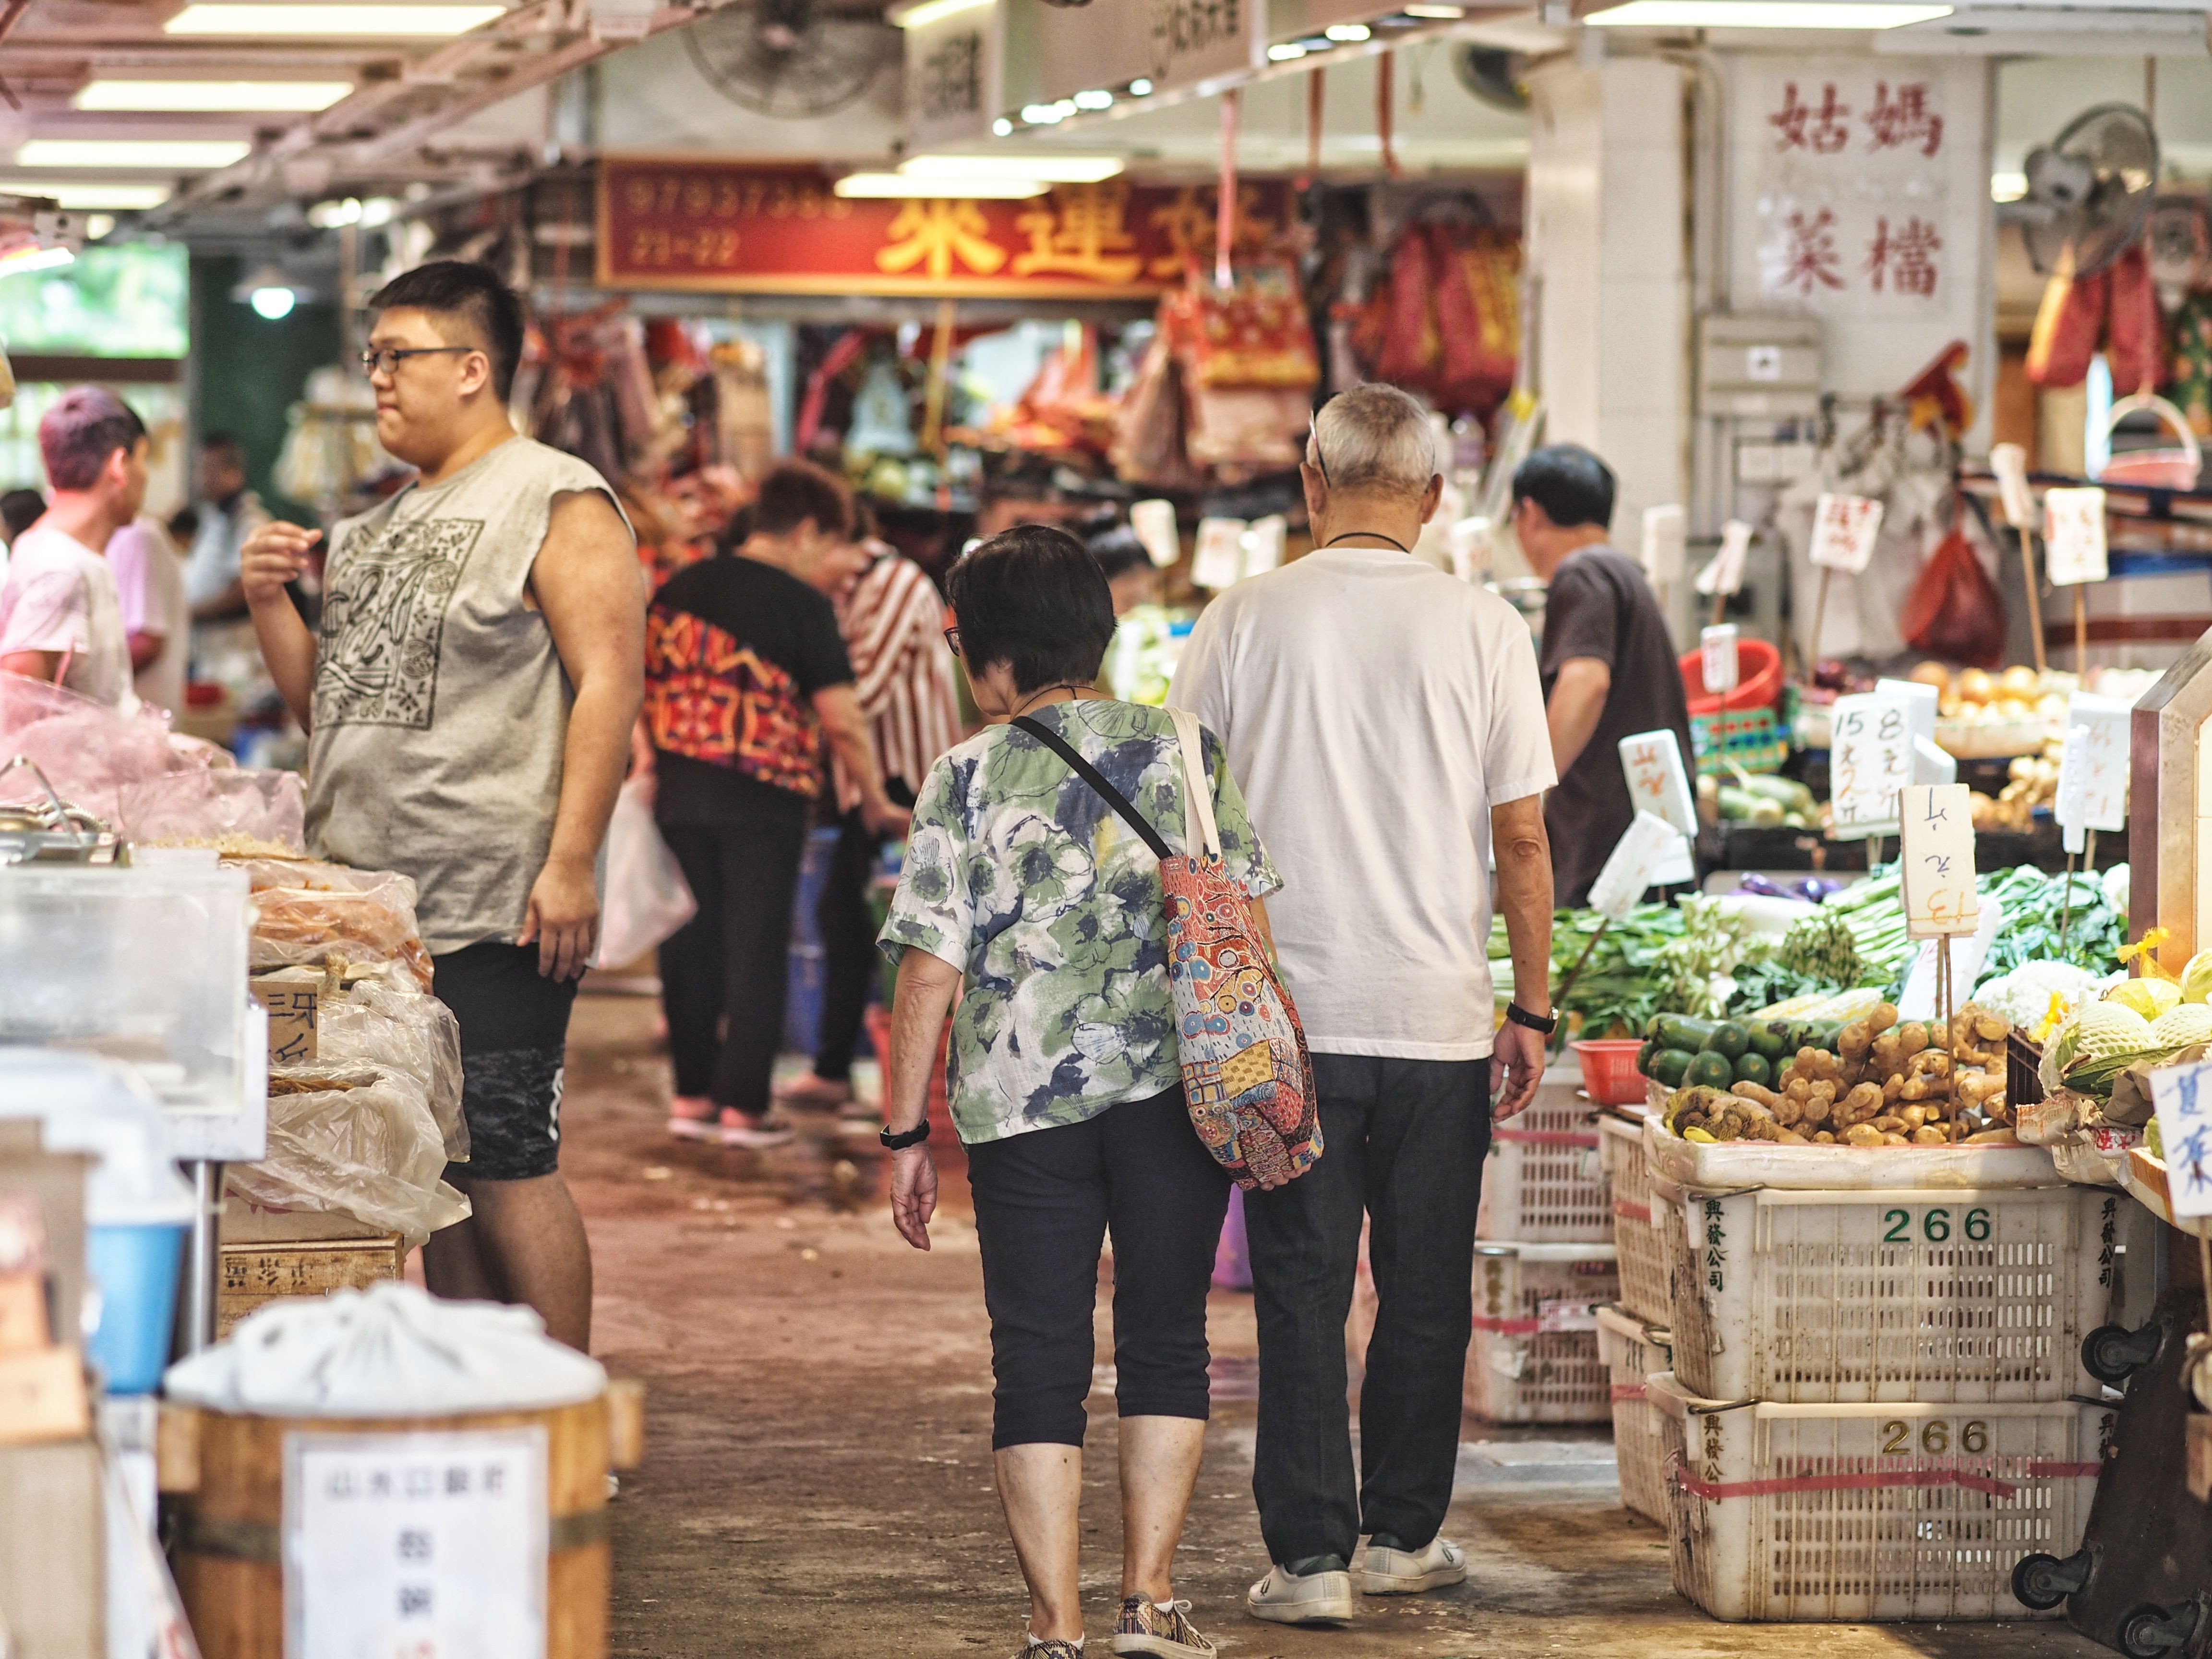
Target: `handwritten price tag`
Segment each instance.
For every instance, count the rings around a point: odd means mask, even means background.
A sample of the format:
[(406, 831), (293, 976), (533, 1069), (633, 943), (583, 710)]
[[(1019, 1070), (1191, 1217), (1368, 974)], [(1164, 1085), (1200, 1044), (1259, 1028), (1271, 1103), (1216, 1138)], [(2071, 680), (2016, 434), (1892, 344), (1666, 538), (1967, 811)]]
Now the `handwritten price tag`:
[(1679, 580), (1685, 572), (1686, 548), (1686, 517), (1684, 508), (1677, 503), (1646, 507), (1643, 518), (1640, 560), (1648, 579), (1656, 586)]
[(1934, 743), (1939, 711), (1939, 697), (1935, 687), (1915, 681), (1883, 677), (1876, 681), (1876, 694), (1905, 704), (1910, 712), (1915, 737)]
[(1740, 656), (1738, 647), (1738, 629), (1733, 623), (1704, 627), (1700, 635), (1702, 681), (1706, 692), (1719, 694), (1734, 690), (1739, 685)]
[(2081, 748), (2084, 828), (2103, 831), (2118, 831), (2126, 829), (2130, 764), (2131, 704), (2120, 699), (2075, 692), (2069, 699), (2069, 757), (2075, 751), (2072, 733), (2078, 729), (2085, 733)]
[(2199, 1218), (2212, 1214), (2212, 1063), (2201, 1062), (2161, 1068), (2151, 1073), (2152, 1092), (2167, 1170), (2168, 1191), (2172, 1212), (2177, 1218)]
[(1281, 565), (1286, 542), (1287, 522), (1283, 514), (1271, 514), (1253, 521), (1243, 538), (1243, 576), (1247, 578), (1276, 569)]
[(1990, 453), (1990, 465), (1999, 487), (2002, 507), (2008, 523), (2015, 528), (2033, 529), (2036, 519), (2033, 495), (2027, 480), (2025, 450), (2020, 444), (2006, 443), (1994, 446)]
[(1648, 811), (1638, 811), (1592, 884), (1589, 892), (1590, 907), (1614, 921), (1623, 921), (1658, 877), (1662, 868), (1682, 845), (1682, 834), (1666, 820)]
[(1955, 784), (1907, 786), (1902, 790), (1902, 872), (1908, 937), (1926, 939), (1974, 931), (1978, 919), (1978, 902), (1974, 878), (1974, 843), (1969, 787)]
[(1130, 509), (1130, 526), (1156, 568), (1165, 568), (1176, 564), (1182, 556), (1173, 504), (1165, 499), (1152, 499), (1133, 502)]
[(2046, 568), (2050, 581), (2057, 586), (2077, 586), (2101, 582), (2108, 578), (2108, 567), (2105, 490), (2095, 487), (2053, 489), (2045, 493)]
[(1821, 494), (1817, 500), (1809, 559), (1814, 565), (1857, 575), (1866, 569), (1872, 558), (1884, 512), (1883, 503), (1875, 499), (1840, 494)]
[(1244, 537), (1249, 526), (1244, 520), (1209, 516), (1200, 520), (1191, 580), (1195, 586), (1219, 592), (1235, 585), (1244, 574)]
[(1912, 712), (1904, 701), (1876, 694), (1862, 694), (1838, 698), (1832, 708), (1831, 751), (1832, 836), (1837, 839), (1862, 839), (1873, 835), (1892, 833), (1899, 828), (1898, 792), (1911, 781), (1914, 757)]
[(1619, 749), (1632, 804), (1639, 810), (1662, 817), (1680, 836), (1694, 836), (1697, 829), (1694, 799), (1675, 732), (1665, 729), (1632, 735), (1620, 740)]
[(1697, 592), (1709, 597), (1735, 594), (1741, 587), (1753, 526), (1741, 520), (1731, 520), (1725, 524), (1718, 554), (1700, 570), (1693, 584)]

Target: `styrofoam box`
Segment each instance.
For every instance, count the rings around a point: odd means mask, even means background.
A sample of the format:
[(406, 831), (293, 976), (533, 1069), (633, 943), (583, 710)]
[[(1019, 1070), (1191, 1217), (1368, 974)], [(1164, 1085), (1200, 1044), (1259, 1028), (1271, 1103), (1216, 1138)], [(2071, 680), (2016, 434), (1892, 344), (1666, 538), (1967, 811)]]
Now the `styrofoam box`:
[(2080, 1548), (2115, 1409), (2080, 1401), (1965, 1405), (1928, 1402), (1823, 1405), (1714, 1401), (1692, 1395), (1674, 1376), (1650, 1378), (1647, 1398), (1658, 1413), (1669, 1467), (1669, 1540), (1675, 1589), (1709, 1613), (1723, 1620), (1970, 1620), (2032, 1617), (2009, 1592), (2012, 1567), (2031, 1552), (2065, 1557)]
[(1621, 1285), (1620, 1305), (1638, 1318), (1665, 1324), (1672, 1318), (1662, 1218), (1654, 1212), (1641, 1124), (1607, 1113), (1598, 1120), (1601, 1164), (1607, 1178)]
[(1685, 1186), (1705, 1188), (1763, 1187), (1803, 1190), (2031, 1188), (2054, 1185), (2060, 1180), (2047, 1148), (2018, 1145), (1964, 1145), (1867, 1148), (1835, 1146), (1791, 1146), (1758, 1141), (1695, 1143), (1675, 1134), (1655, 1114), (1643, 1127), (1651, 1173)]
[(1555, 1066), (1547, 1072), (1529, 1108), (1493, 1129), (1484, 1167), (1477, 1232), (1480, 1238), (1511, 1242), (1606, 1243), (1613, 1238), (1612, 1214), (1600, 1160), (1597, 1121), (1601, 1110), (1579, 1091), (1579, 1072)]
[(1620, 1491), (1625, 1508), (1665, 1526), (1668, 1519), (1666, 1443), (1658, 1411), (1648, 1400), (1648, 1377), (1670, 1370), (1668, 1332), (1612, 1305), (1596, 1310), (1600, 1356), (1607, 1370)]
[(1619, 1296), (1614, 1247), (1608, 1243), (1478, 1242), (1474, 1266), (1474, 1326), (1465, 1371), (1462, 1401), (1468, 1412), (1492, 1423), (1604, 1423), (1611, 1419), (1610, 1377), (1598, 1353), (1596, 1307)]
[(2099, 1387), (2079, 1366), (2081, 1339), (2107, 1320), (2118, 1195), (2106, 1189), (2066, 1187), (1956, 1190), (1701, 1192), (1654, 1180), (1654, 1204), (1665, 1206), (1676, 1373), (1684, 1387), (1707, 1399), (1788, 1401), (2050, 1401)]

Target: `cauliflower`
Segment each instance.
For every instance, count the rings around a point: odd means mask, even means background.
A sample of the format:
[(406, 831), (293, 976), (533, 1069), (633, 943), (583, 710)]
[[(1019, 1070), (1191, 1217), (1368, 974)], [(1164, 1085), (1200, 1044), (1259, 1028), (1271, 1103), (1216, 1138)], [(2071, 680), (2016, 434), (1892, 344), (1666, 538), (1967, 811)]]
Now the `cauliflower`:
[(1974, 992), (1974, 1001), (2033, 1037), (2050, 1017), (2053, 995), (2060, 998), (2062, 1019), (2094, 995), (2102, 981), (2095, 973), (2067, 963), (2039, 961), (2023, 964), (2011, 973), (1984, 982)]

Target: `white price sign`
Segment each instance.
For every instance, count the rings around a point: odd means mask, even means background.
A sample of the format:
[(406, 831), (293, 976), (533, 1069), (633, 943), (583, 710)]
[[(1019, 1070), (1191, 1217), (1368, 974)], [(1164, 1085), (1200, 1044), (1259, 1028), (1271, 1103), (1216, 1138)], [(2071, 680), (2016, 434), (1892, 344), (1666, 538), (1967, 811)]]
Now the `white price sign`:
[(1208, 516), (1201, 520), (1198, 526), (1191, 580), (1196, 586), (1219, 592), (1235, 585), (1244, 574), (1243, 538), (1249, 526), (1244, 520)]
[(1740, 683), (1740, 655), (1738, 648), (1738, 629), (1735, 624), (1718, 624), (1703, 628), (1700, 637), (1702, 684), (1708, 693), (1723, 694), (1735, 690)]
[(2033, 529), (2036, 518), (2033, 492), (2027, 480), (2025, 450), (2020, 444), (2004, 443), (1992, 447), (1990, 464), (1999, 487), (2002, 507), (2008, 524), (2017, 529)]
[(1735, 594), (1741, 587), (1753, 526), (1741, 520), (1730, 520), (1725, 524), (1717, 556), (1703, 568), (1693, 582), (1697, 592), (1709, 597)]
[(1683, 845), (1682, 834), (1666, 820), (1648, 811), (1638, 811), (1591, 884), (1589, 899), (1591, 908), (1615, 921), (1623, 921)]
[(1966, 785), (1907, 785), (1902, 791), (1900, 867), (1909, 938), (1925, 939), (1975, 931), (1979, 911), (1975, 880), (1971, 792)]
[(295, 1432), (285, 1435), (283, 1539), (287, 1659), (543, 1659), (547, 1650), (547, 1441), (543, 1426), (489, 1431), (372, 1436)]
[(1939, 712), (1939, 697), (1935, 687), (1915, 681), (1883, 677), (1876, 681), (1876, 695), (1889, 697), (1905, 705), (1910, 712), (1915, 737), (1934, 743)]
[(2095, 487), (2053, 489), (2045, 492), (2046, 570), (2054, 586), (2078, 586), (2102, 582), (2108, 578), (2108, 566), (2105, 490)]
[(2160, 1068), (2150, 1073), (2153, 1097), (2166, 1168), (2171, 1211), (2177, 1218), (2200, 1218), (2212, 1214), (2212, 1063), (2197, 1062)]
[(2081, 797), (2081, 823), (2086, 829), (2112, 833), (2126, 830), (2130, 763), (2131, 704), (2120, 699), (2077, 692), (2069, 696), (2068, 712), (2069, 738), (2063, 763), (2074, 761), (2078, 750)]
[(1182, 552), (1174, 507), (1165, 499), (1151, 499), (1134, 502), (1130, 508), (1130, 526), (1156, 568), (1167, 568), (1180, 561)]
[(1274, 570), (1281, 565), (1286, 544), (1287, 521), (1282, 514), (1271, 514), (1253, 521), (1243, 538), (1243, 555), (1242, 576), (1248, 577)]
[(1694, 836), (1697, 828), (1695, 803), (1676, 732), (1669, 728), (1630, 735), (1620, 740), (1619, 750), (1633, 806), (1640, 811), (1650, 812), (1667, 821), (1680, 836)]
[(1895, 831), (1899, 826), (1898, 792), (1911, 781), (1914, 759), (1914, 736), (1911, 710), (1905, 702), (1877, 694), (1861, 694), (1838, 698), (1832, 708), (1831, 750), (1831, 793), (1834, 839), (1858, 839)]
[(1817, 499), (1809, 559), (1814, 565), (1856, 575), (1863, 573), (1871, 561), (1884, 514), (1883, 503), (1878, 500), (1848, 495), (1823, 493)]
[(1677, 503), (1646, 507), (1643, 519), (1640, 562), (1649, 580), (1656, 587), (1680, 580), (1686, 569), (1686, 535), (1685, 509)]

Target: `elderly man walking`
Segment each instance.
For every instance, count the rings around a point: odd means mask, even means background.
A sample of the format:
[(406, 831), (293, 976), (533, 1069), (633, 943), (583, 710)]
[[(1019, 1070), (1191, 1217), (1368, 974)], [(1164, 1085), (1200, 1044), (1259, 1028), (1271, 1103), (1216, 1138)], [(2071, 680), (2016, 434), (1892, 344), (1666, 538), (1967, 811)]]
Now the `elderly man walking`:
[[(1540, 796), (1555, 781), (1534, 655), (1527, 628), (1504, 600), (1407, 556), (1442, 492), (1426, 412), (1397, 388), (1371, 384), (1337, 396), (1316, 416), (1302, 472), (1316, 550), (1306, 558), (1232, 588), (1197, 623), (1170, 696), (1218, 735), (1285, 885), (1269, 907), (1282, 969), (1308, 1031), (1327, 1152), (1312, 1172), (1278, 1190), (1246, 1194), (1261, 1359), (1255, 1490), (1272, 1565), (1247, 1600), (1255, 1618), (1290, 1624), (1341, 1624), (1356, 1614), (1352, 1561), (1361, 1534), (1370, 1535), (1358, 1584), (1369, 1595), (1417, 1593), (1462, 1582), (1466, 1557), (1439, 1534), (1451, 1495), (1472, 1308), (1473, 1243), (1490, 1122), (1520, 1112), (1533, 1097), (1553, 1020), (1548, 995), (1552, 879)], [(1379, 1306), (1361, 1393), (1361, 1477), (1351, 1455), (1343, 1335), (1365, 1215)], [(1487, 958), (1492, 848), (1519, 1000), (1497, 1027)]]

